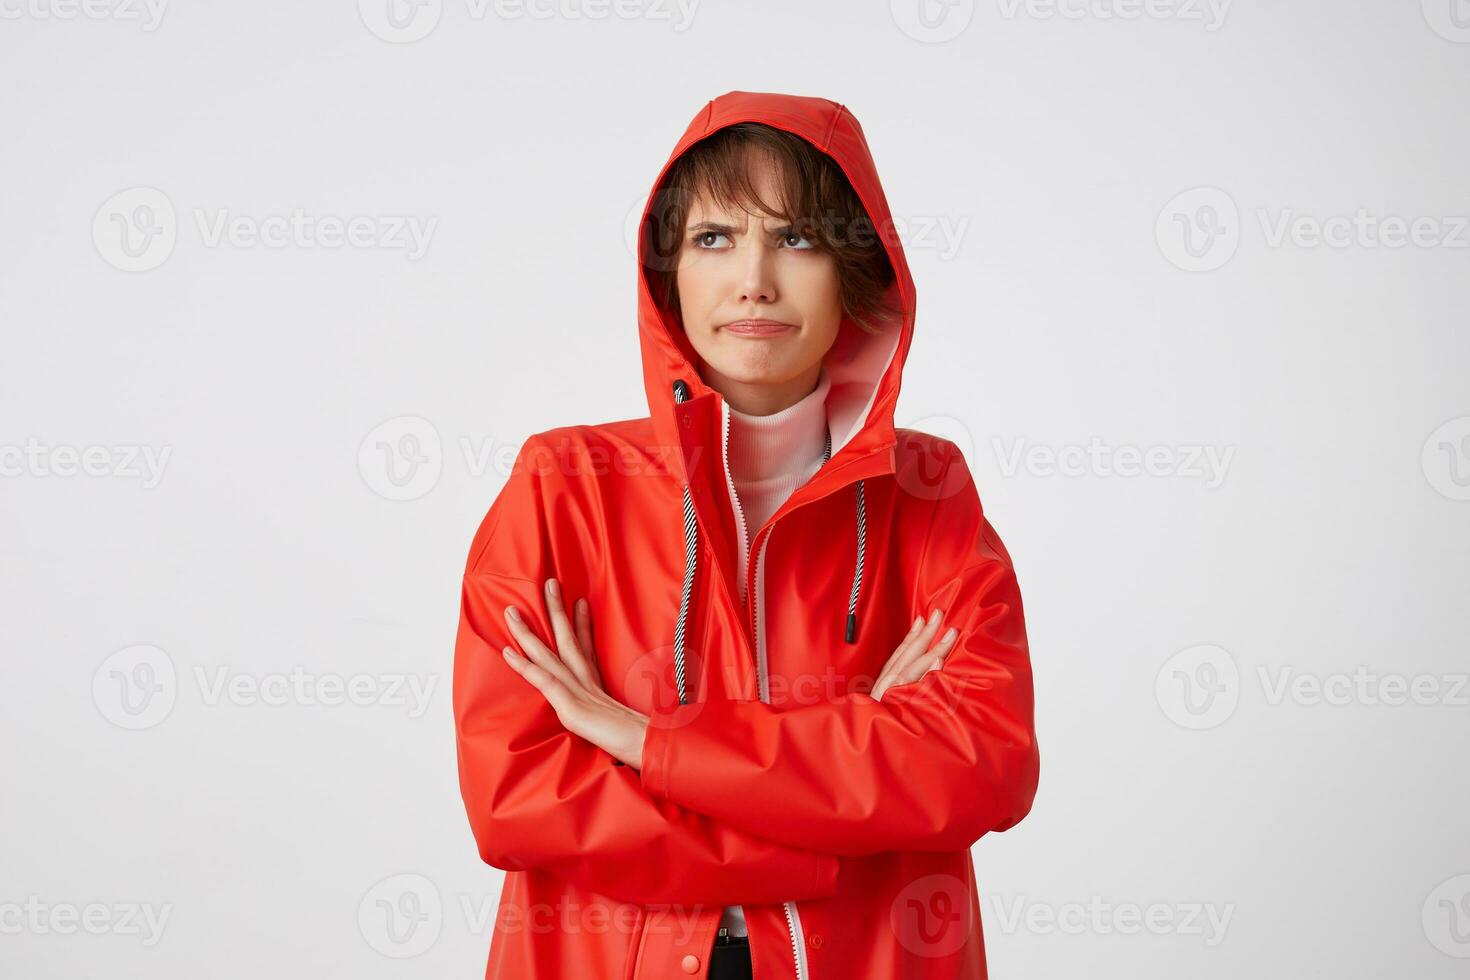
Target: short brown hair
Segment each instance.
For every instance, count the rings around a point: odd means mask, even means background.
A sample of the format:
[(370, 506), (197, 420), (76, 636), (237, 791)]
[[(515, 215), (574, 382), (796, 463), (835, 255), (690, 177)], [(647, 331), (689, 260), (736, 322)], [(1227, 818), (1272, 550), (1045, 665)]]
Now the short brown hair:
[[(693, 145), (673, 163), (656, 193), (649, 214), (650, 247), (645, 253), (645, 264), (655, 302), (672, 311), (679, 308), (676, 272), (690, 206), (702, 190), (720, 204), (753, 213), (753, 206), (787, 221), (817, 247), (836, 258), (844, 311), (861, 330), (878, 333), (871, 321), (897, 313), (884, 297), (895, 277), (882, 238), (846, 176), (834, 160), (801, 137), (762, 123), (745, 122), (723, 127)], [(762, 151), (776, 162), (783, 199), (775, 202), (761, 201), (745, 168), (749, 152)]]

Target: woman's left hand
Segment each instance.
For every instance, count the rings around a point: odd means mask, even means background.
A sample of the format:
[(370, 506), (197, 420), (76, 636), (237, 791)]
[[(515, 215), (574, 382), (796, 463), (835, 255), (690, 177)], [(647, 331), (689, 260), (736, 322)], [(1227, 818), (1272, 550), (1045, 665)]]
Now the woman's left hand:
[(506, 609), (505, 618), (512, 635), (527, 655), (523, 656), (509, 645), (502, 649), (507, 662), (546, 698), (567, 730), (595, 744), (632, 768), (641, 768), (643, 742), (649, 718), (610, 697), (603, 688), (591, 639), (590, 613), (586, 599), (577, 601), (575, 631), (566, 614), (558, 584), (554, 578), (547, 580), (544, 588), (550, 620), (559, 654), (540, 640), (512, 605)]

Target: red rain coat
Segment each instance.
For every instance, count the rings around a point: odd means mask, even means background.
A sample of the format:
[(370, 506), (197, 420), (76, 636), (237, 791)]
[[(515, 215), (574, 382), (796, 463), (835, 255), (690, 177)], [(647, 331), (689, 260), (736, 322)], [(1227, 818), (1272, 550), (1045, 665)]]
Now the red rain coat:
[[(465, 572), (452, 682), (461, 791), (481, 858), (506, 873), (485, 976), (499, 980), (684, 980), (705, 975), (715, 928), (726, 905), (743, 904), (756, 979), (763, 980), (973, 980), (987, 976), (971, 847), (982, 835), (1012, 827), (1029, 812), (1039, 779), (1032, 682), (1020, 594), (1010, 557), (984, 513), (963, 454), (949, 440), (894, 426), (893, 415), (916, 315), (913, 280), (896, 236), (886, 235), (902, 317), (876, 338), (844, 322), (828, 358), (831, 458), (759, 528), (746, 528), (727, 474), (727, 405), (696, 371), (699, 360), (677, 322), (655, 306), (640, 263), (638, 320), (649, 417), (552, 429), (529, 437), (472, 541)], [(639, 770), (565, 730), (544, 697), (504, 662), (504, 608), (514, 603), (540, 637), (554, 647), (541, 586), (555, 575), (568, 601), (589, 598), (598, 666), (609, 695), (652, 717)], [(693, 119), (656, 180), (693, 143), (724, 125), (754, 120), (795, 133), (836, 159), (880, 230), (893, 224), (860, 124), (844, 106), (825, 99), (736, 91), (710, 101)], [(916, 617), (938, 606), (960, 635), (942, 667), (875, 700), (866, 692)], [(739, 547), (751, 548), (744, 604), (737, 583)]]

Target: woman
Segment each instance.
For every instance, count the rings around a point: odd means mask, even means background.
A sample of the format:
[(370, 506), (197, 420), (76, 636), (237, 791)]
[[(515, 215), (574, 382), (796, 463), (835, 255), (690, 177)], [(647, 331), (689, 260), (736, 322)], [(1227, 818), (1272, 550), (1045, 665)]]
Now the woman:
[(914, 324), (914, 286), (860, 125), (844, 107), (825, 99), (731, 91), (701, 108), (658, 176), (640, 227), (639, 327), (649, 418), (553, 429), (526, 439), (508, 481), (475, 534), (465, 570), (455, 663), (454, 702), (462, 793), (482, 858), (506, 874), (486, 977), (636, 980), (740, 976), (825, 978), (980, 978), (987, 975), (970, 847), (984, 833), (1010, 828), (1029, 812), (1039, 778), (1031, 676), (1020, 595), (1009, 555), (983, 512), (965, 459), (949, 441), (893, 426), (893, 412)]

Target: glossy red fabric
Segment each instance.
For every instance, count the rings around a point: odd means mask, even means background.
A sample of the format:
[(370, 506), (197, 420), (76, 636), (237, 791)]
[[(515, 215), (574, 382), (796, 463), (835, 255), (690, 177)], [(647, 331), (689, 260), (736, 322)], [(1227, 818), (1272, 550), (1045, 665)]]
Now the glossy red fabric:
[[(640, 272), (638, 322), (649, 417), (548, 430), (526, 439), (507, 482), (474, 535), (465, 570), (454, 667), (453, 703), (462, 794), (482, 860), (506, 871), (486, 977), (678, 980), (705, 975), (710, 945), (724, 905), (744, 905), (756, 978), (973, 980), (987, 976), (971, 847), (982, 835), (1012, 827), (1028, 813), (1039, 781), (1032, 680), (1020, 595), (1010, 556), (983, 512), (969, 468), (953, 442), (893, 425), (893, 412), (914, 327), (915, 289), (899, 240), (887, 234), (901, 319), (875, 339), (846, 322), (828, 359), (833, 457), (760, 528), (750, 528), (749, 605), (737, 599), (739, 528), (725, 480), (721, 395), (700, 380), (696, 356), (676, 321), (657, 307)], [(569, 600), (590, 598), (599, 667), (608, 693), (653, 718), (638, 770), (566, 731), (546, 701), (503, 661), (505, 606), (515, 604), (544, 639), (552, 636), (540, 586), (555, 575)], [(880, 229), (893, 224), (863, 132), (847, 108), (826, 99), (731, 91), (700, 109), (655, 180), (694, 142), (725, 125), (756, 120), (798, 134), (838, 161)], [(943, 667), (874, 701), (867, 691), (915, 617), (941, 607), (960, 636)], [(672, 647), (686, 559), (681, 495), (687, 482), (697, 517), (699, 554), (687, 626), (687, 704), (678, 703)], [(863, 480), (867, 538), (855, 642), (843, 639), (856, 548), (855, 492)], [(675, 380), (683, 379), (693, 397), (676, 404)]]

